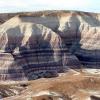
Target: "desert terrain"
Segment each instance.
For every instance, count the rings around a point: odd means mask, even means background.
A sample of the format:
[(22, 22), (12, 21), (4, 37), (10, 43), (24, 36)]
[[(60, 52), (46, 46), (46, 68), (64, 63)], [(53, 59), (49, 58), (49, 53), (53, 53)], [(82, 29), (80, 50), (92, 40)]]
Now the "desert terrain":
[(46, 11), (18, 13), (0, 14), (0, 96), (1, 100), (100, 100), (100, 13), (93, 13), (74, 11), (58, 11)]

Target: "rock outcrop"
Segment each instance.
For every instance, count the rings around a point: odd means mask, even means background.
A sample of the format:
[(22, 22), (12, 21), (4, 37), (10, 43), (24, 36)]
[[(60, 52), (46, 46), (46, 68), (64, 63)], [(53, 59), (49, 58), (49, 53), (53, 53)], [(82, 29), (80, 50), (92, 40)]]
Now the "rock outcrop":
[[(27, 80), (40, 78), (45, 76), (48, 77), (57, 76), (58, 72), (63, 72), (70, 68), (76, 69), (85, 68), (99, 68), (100, 66), (100, 30), (99, 32), (100, 24), (100, 14), (90, 13), (81, 12), (67, 11), (44, 11), (46, 12), (24, 13), (10, 14), (6, 14), (4, 20), (3, 17), (5, 15), (2, 14), (1, 19), (0, 32), (0, 80)], [(57, 73), (55, 74), (49, 74), (51, 73)], [(15, 16), (13, 17), (11, 19), (11, 16)]]
[[(64, 57), (64, 53), (68, 51), (67, 50), (64, 45), (59, 35), (54, 32), (50, 29), (40, 24), (36, 24), (27, 22), (21, 22), (19, 18), (20, 17), (15, 17), (6, 22), (2, 25), (1, 25), (0, 29), (1, 37), (0, 35), (1, 40), (0, 51), (1, 49), (0, 56), (0, 72), (1, 76), (0, 79), (3, 80), (22, 80), (26, 79), (30, 80), (32, 77), (34, 73), (34, 71), (48, 71), (48, 73), (53, 71), (54, 73), (63, 71), (63, 67), (65, 66), (63, 61), (62, 61)], [(47, 75), (48, 76), (44, 75), (45, 77), (49, 77), (47, 73)], [(54, 75), (52, 74), (51, 74), (52, 76)], [(43, 77), (42, 75), (41, 77)], [(34, 77), (33, 78), (34, 80)]]

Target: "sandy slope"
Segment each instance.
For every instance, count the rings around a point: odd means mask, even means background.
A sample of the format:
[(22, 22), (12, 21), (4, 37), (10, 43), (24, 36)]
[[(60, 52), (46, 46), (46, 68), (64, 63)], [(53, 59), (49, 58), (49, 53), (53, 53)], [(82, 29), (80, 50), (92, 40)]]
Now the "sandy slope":
[(69, 72), (65, 74), (61, 74), (59, 77), (55, 78), (45, 79), (41, 79), (29, 82), (29, 85), (28, 85), (26, 90), (22, 91), (23, 92), (19, 95), (18, 95), (11, 97), (5, 98), (4, 100), (34, 100), (64, 100), (92, 100), (91, 97), (91, 96), (95, 95), (93, 96), (99, 97), (100, 93), (100, 80), (99, 76), (96, 77), (92, 75), (91, 74), (87, 76), (88, 75), (82, 74), (76, 75), (76, 73), (74, 72)]

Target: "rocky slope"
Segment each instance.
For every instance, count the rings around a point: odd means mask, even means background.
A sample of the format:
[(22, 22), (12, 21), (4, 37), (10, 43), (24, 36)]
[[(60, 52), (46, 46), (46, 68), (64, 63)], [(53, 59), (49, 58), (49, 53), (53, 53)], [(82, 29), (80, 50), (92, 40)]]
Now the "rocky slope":
[[(62, 71), (68, 68), (80, 69), (81, 66), (88, 67), (99, 68), (100, 64), (100, 34), (99, 30), (100, 24), (100, 15), (98, 14), (80, 12), (68, 11), (52, 11), (50, 12), (45, 12), (14, 14), (10, 15), (12, 14), (5, 15), (5, 17), (6, 21), (8, 17), (8, 19), (12, 16), (16, 15), (16, 16), (5, 22), (1, 25), (0, 26), (0, 55), (1, 62), (0, 60), (1, 69), (0, 74), (1, 72), (1, 80), (12, 79), (17, 79), (18, 76), (18, 80), (23, 78), (24, 79), (28, 77), (32, 76), (31, 72), (33, 73), (35, 69), (36, 71), (40, 70), (38, 69), (43, 70), (55, 71), (55, 73)], [(33, 78), (33, 80), (35, 76), (33, 74)], [(1, 17), (1, 19), (4, 18), (4, 17)], [(4, 16), (3, 13), (2, 16)], [(30, 70), (29, 68), (30, 65)]]
[(0, 44), (1, 52), (1, 60), (0, 62), (2, 66), (1, 67), (1, 71), (0, 73), (4, 76), (1, 76), (1, 80), (6, 80), (15, 79), (20, 80), (20, 77), (23, 81), (25, 76), (26, 78), (27, 79), (31, 79), (31, 75), (32, 76), (34, 80), (34, 76), (32, 75), (34, 71), (38, 71), (38, 72), (42, 70), (44, 71), (47, 70), (51, 72), (54, 71), (61, 72), (59, 71), (63, 70), (63, 61), (62, 61), (64, 53), (65, 53), (66, 49), (65, 47), (64, 49), (64, 44), (63, 44), (61, 39), (59, 35), (54, 32), (50, 29), (44, 26), (43, 25), (26, 22), (21, 22), (19, 18), (20, 17), (15, 17), (6, 22), (0, 27), (1, 31), (0, 30), (1, 36), (1, 46)]
[[(25, 13), (5, 14), (1, 14), (0, 17), (0, 72), (0, 83), (5, 84), (9, 84), (15, 82), (15, 83), (20, 82), (25, 82), (25, 83), (35, 79), (42, 78), (47, 78), (48, 84), (52, 84), (49, 80), (48, 78), (54, 77), (58, 77), (59, 78), (59, 73), (66, 73), (65, 75), (70, 75), (71, 81), (74, 81), (73, 77), (77, 77), (70, 74), (67, 73), (71, 72), (69, 73), (74, 72), (79, 76), (82, 72), (83, 77), (87, 77), (90, 78), (92, 74), (92, 77), (100, 77), (100, 22), (100, 14), (83, 12), (71, 11), (44, 11), (42, 12)], [(61, 81), (68, 78), (70, 78), (66, 76), (66, 77), (60, 76), (63, 77), (59, 79), (59, 81), (52, 83), (55, 84), (60, 84), (59, 87), (53, 86), (53, 88), (55, 88), (53, 92), (54, 94), (53, 99), (51, 99), (46, 95), (51, 93), (40, 90), (45, 94), (37, 96), (33, 96), (33, 100), (44, 100), (41, 96), (45, 97), (45, 100), (47, 100), (76, 100), (67, 93), (63, 95), (66, 95), (65, 99), (59, 97), (62, 97), (62, 91), (58, 89), (61, 85), (68, 84), (67, 82), (63, 83), (58, 83)], [(83, 87), (77, 87), (80, 88), (78, 93), (72, 93), (77, 96), (82, 95), (87, 97), (91, 100), (91, 96), (89, 92), (83, 92), (88, 90), (85, 89), (84, 91)], [(6, 96), (10, 96), (9, 94), (11, 93), (11, 95), (17, 94), (11, 91), (10, 92), (8, 91), (12, 89), (12, 87), (7, 88), (4, 92)], [(21, 94), (24, 94), (16, 97), (15, 96), (10, 98), (12, 100), (20, 100), (20, 96), (26, 95), (23, 93)], [(76, 86), (73, 85), (77, 83), (72, 82), (71, 85), (76, 91)], [(28, 100), (27, 97), (21, 99), (22, 100)], [(73, 91), (73, 88), (69, 88), (70, 91)], [(42, 79), (36, 83), (41, 83)], [(84, 80), (81, 81), (87, 82), (88, 79)], [(34, 87), (32, 82), (30, 87)], [(38, 87), (35, 83), (36, 88), (35, 89), (38, 89)], [(48, 90), (49, 86), (47, 86), (46, 90)], [(27, 90), (25, 90), (26, 92), (24, 93), (28, 94)], [(98, 78), (98, 85), (100, 81)], [(94, 83), (90, 83), (91, 85), (95, 83), (94, 81)], [(46, 85), (44, 85), (43, 87), (44, 89)], [(63, 91), (64, 87), (61, 87)], [(67, 89), (65, 86), (65, 92)], [(17, 89), (13, 90), (17, 92)], [(7, 95), (5, 91), (7, 91), (8, 95)], [(93, 99), (96, 96), (92, 96)], [(2, 94), (1, 92), (1, 96), (4, 97)], [(29, 91), (31, 91), (30, 88), (29, 87)], [(78, 77), (79, 78), (81, 79), (82, 77)], [(14, 98), (18, 98), (19, 99), (14, 99)], [(55, 79), (57, 78), (53, 78), (53, 80)], [(43, 84), (45, 84), (45, 80), (44, 82)], [(33, 89), (32, 91), (36, 91)], [(42, 87), (42, 84), (41, 85), (40, 87)], [(9, 100), (9, 98), (6, 99)], [(58, 92), (60, 91), (61, 93)]]

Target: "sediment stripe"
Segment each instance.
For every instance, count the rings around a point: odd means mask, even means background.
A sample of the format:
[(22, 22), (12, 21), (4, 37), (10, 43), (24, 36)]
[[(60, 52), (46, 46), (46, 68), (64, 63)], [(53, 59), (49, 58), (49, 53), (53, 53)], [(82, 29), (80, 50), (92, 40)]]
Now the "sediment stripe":
[(100, 66), (100, 62), (91, 62), (81, 61), (82, 64), (85, 65), (98, 66)]
[(16, 74), (4, 74), (0, 75), (0, 80), (16, 80), (25, 79), (26, 76), (23, 74), (18, 74), (14, 73)]
[(14, 73), (22, 73), (24, 69), (24, 72), (26, 70), (27, 71), (31, 70), (31, 69), (35, 71), (38, 70), (43, 70), (41, 69), (45, 70), (43, 69), (48, 70), (50, 70), (60, 68), (58, 69), (62, 68), (62, 65), (60, 65), (54, 66), (56, 65), (52, 66), (48, 66), (50, 67), (45, 66), (39, 67), (41, 66), (36, 67), (28, 65), (25, 67), (25, 66), (21, 68), (23, 69), (18, 69), (14, 68), (10, 69), (2, 69), (4, 68), (0, 69), (0, 74), (4, 74), (11, 73), (9, 74)]
[(76, 56), (78, 57), (80, 61), (93, 62), (98, 62), (96, 63), (100, 62), (100, 57), (97, 57), (95, 54), (94, 58), (92, 55), (92, 57), (90, 56), (78, 55)]
[(10, 74), (15, 73), (20, 73), (18, 74), (23, 73), (23, 69), (17, 69), (13, 68), (11, 69), (0, 69), (0, 74), (8, 74), (6, 73)]

